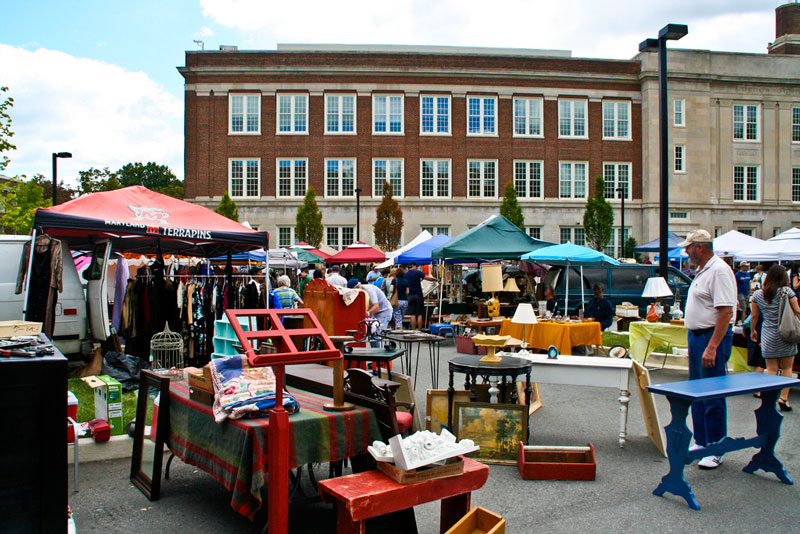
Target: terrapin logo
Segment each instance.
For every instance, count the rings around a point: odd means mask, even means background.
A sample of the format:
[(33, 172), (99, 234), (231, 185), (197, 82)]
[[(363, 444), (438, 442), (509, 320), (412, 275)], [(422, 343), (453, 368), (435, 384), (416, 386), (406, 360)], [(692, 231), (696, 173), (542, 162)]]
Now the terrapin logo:
[(128, 205), (129, 209), (134, 213), (134, 219), (138, 221), (150, 222), (167, 226), (169, 214), (160, 208), (138, 206), (132, 205)]

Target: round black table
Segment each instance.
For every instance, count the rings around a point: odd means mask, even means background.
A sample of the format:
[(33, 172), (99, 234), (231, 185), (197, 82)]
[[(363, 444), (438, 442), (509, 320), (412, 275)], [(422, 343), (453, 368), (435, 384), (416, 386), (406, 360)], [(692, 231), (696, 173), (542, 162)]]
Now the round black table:
[[(501, 398), (506, 402), (517, 403), (517, 397), (515, 380), (517, 376), (525, 374), (526, 378), (525, 399), (525, 405), (529, 407), (532, 389), (531, 384), (531, 375), (532, 363), (526, 359), (510, 356), (502, 356), (499, 363), (480, 363), (481, 355), (466, 355), (455, 357), (449, 361), (448, 409), (448, 428), (453, 429), (452, 419), (454, 390), (454, 372), (465, 373), (465, 389), (470, 390), (470, 402), (477, 402), (477, 377), (482, 377), (485, 382), (490, 381), (495, 388), (495, 385), (489, 377), (500, 377), (501, 381)], [(495, 390), (494, 395), (499, 391)]]

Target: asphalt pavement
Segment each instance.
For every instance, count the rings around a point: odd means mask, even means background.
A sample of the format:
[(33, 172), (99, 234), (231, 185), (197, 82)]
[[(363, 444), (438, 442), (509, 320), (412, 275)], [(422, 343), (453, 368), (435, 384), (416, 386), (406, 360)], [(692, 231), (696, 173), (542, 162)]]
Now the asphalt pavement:
[[(696, 463), (685, 468), (685, 475), (702, 508), (698, 511), (691, 510), (683, 499), (670, 494), (658, 498), (651, 493), (668, 470), (668, 463), (647, 437), (638, 395), (631, 379), (632, 393), (628, 421), (628, 443), (621, 449), (618, 443), (619, 406), (617, 390), (590, 387), (541, 385), (543, 407), (530, 417), (530, 445), (584, 445), (592, 441), (597, 453), (597, 480), (576, 482), (521, 480), (516, 466), (492, 465), (487, 485), (472, 494), (472, 505), (484, 507), (506, 518), (508, 533), (546, 532), (550, 534), (582, 532), (737, 533), (800, 532), (800, 492), (797, 486), (782, 485), (774, 475), (763, 473), (747, 474), (741, 471), (755, 451), (748, 449), (727, 454), (722, 465), (714, 471), (698, 470)], [(80, 464), (80, 492), (69, 492), (78, 532), (127, 533), (136, 532), (253, 533), (253, 524), (230, 508), (230, 494), (211, 476), (176, 459), (172, 465), (170, 479), (163, 481), (160, 500), (151, 502), (129, 482), (130, 459), (123, 459)], [(336, 533), (334, 508), (311, 498), (292, 501), (289, 526), (292, 533)], [(793, 392), (791, 398), (795, 411), (786, 413), (776, 453), (792, 477), (800, 478), (800, 394)], [(755, 436), (754, 410), (761, 402), (748, 395), (728, 399), (729, 436)], [(415, 507), (419, 533), (438, 533), (438, 502)], [(425, 393), (431, 384), (426, 354), (420, 363), (415, 392), (419, 408), (424, 413)], [(665, 369), (651, 373), (653, 384), (687, 379), (686, 371)], [(450, 342), (441, 348), (440, 387), (447, 387), (447, 359), (458, 355)], [(670, 422), (668, 404), (663, 397), (655, 396), (662, 426)], [(388, 533), (395, 532), (389, 524), (374, 525), (373, 532)], [(313, 492), (306, 479), (301, 489), (310, 496)]]

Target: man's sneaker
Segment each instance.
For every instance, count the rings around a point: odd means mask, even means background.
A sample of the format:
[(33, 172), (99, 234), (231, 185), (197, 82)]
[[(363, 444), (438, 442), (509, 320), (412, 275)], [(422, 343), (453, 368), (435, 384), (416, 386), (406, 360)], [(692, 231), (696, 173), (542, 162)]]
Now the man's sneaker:
[(698, 462), (698, 468), (703, 469), (709, 470), (717, 468), (722, 462), (722, 456), (708, 456), (703, 458)]
[(694, 452), (703, 448), (705, 447), (695, 444), (691, 446), (690, 446), (688, 450), (688, 452)]

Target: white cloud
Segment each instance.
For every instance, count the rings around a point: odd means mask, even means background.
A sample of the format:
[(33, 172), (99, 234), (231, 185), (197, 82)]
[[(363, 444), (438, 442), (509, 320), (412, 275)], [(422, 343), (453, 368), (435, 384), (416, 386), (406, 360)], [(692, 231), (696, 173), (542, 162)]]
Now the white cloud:
[(8, 153), (11, 163), (4, 174), (11, 175), (40, 173), (51, 177), (51, 153), (65, 151), (73, 153), (73, 158), (58, 160), (58, 178), (68, 183), (77, 183), (78, 170), (108, 167), (114, 171), (126, 163), (152, 161), (169, 166), (179, 179), (183, 177), (183, 102), (168, 92), (142, 72), (133, 72), (112, 64), (76, 57), (57, 51), (40, 48), (34, 51), (0, 44), (0, 62), (3, 66), (2, 84), (9, 87), (8, 95), (14, 97), (14, 105), (11, 109), (13, 139), (18, 150)]
[(213, 36), (214, 34), (213, 30), (207, 26), (203, 26), (200, 30), (200, 36), (202, 37), (206, 37)]

